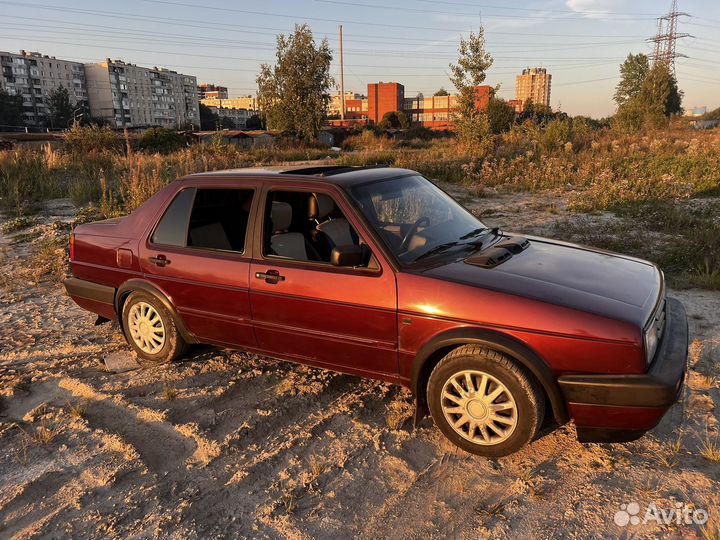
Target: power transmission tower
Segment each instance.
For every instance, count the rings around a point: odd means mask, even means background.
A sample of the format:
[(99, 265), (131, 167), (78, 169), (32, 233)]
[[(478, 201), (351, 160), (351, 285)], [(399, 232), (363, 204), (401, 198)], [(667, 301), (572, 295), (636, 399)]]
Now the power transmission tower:
[(676, 52), (676, 42), (678, 38), (691, 37), (689, 33), (677, 33), (677, 26), (678, 18), (682, 16), (691, 16), (687, 13), (677, 11), (677, 0), (672, 0), (671, 11), (663, 16), (658, 18), (658, 31), (656, 36), (647, 40), (655, 43), (654, 52), (652, 55), (653, 65), (664, 64), (668, 66), (673, 73), (675, 72), (675, 58), (688, 56)]

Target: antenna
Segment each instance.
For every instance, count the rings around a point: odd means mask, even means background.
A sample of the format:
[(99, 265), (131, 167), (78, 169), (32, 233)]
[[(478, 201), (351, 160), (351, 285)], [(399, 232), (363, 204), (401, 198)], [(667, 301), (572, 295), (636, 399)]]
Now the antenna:
[(687, 33), (677, 33), (677, 26), (678, 18), (682, 16), (690, 16), (690, 14), (677, 11), (677, 0), (672, 0), (671, 9), (669, 13), (658, 18), (658, 30), (656, 36), (647, 40), (655, 43), (654, 52), (652, 56), (653, 65), (663, 64), (667, 65), (673, 74), (675, 73), (675, 58), (688, 56), (676, 52), (676, 41), (681, 38), (688, 37), (694, 37)]

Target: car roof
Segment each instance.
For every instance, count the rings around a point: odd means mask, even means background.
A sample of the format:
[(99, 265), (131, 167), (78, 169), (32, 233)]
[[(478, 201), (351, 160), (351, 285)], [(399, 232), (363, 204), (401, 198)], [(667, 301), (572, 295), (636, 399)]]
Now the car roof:
[(416, 171), (406, 169), (383, 166), (357, 167), (352, 166), (320, 165), (305, 164), (296, 166), (283, 166), (261, 167), (231, 169), (192, 174), (179, 179), (183, 181), (191, 181), (197, 179), (210, 177), (214, 179), (223, 178), (231, 179), (246, 178), (259, 178), (277, 180), (312, 181), (314, 182), (335, 184), (344, 186), (410, 175), (418, 175)]

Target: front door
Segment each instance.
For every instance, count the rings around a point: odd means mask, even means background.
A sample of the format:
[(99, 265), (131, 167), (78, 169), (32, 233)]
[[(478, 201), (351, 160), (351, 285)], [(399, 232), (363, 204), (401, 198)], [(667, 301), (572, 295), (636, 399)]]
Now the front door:
[[(269, 353), (358, 374), (397, 374), (397, 355), (396, 282), (392, 269), (358, 233), (359, 229), (350, 219), (345, 202), (335, 194), (300, 184), (291, 188), (286, 182), (281, 189), (269, 189), (257, 222), (262, 245), (255, 245), (255, 255), (250, 270), (250, 300), (258, 346)], [(330, 262), (332, 247), (348, 242), (364, 246), (365, 257), (362, 266), (353, 268), (335, 267)]]

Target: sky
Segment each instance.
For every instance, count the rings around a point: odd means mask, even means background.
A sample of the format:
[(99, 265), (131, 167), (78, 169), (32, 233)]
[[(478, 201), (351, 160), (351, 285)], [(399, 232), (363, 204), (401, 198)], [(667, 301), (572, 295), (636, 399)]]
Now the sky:
[[(71, 60), (94, 62), (110, 57), (145, 66), (162, 66), (228, 87), (231, 97), (254, 94), (259, 64), (274, 61), (276, 35), (291, 32), (295, 24), (308, 23), (317, 39), (327, 38), (334, 53), (332, 73), (339, 85), (339, 25), (343, 24), (345, 89), (365, 94), (368, 82), (395, 81), (404, 84), (406, 97), (413, 97), (419, 92), (429, 96), (442, 86), (451, 91), (448, 64), (456, 59), (459, 39), (484, 26), (487, 49), (495, 59), (485, 83), (499, 87), (499, 95), (507, 100), (515, 97), (515, 76), (526, 67), (545, 67), (552, 75), (551, 106), (573, 115), (608, 116), (616, 110), (612, 97), (619, 75), (619, 66), (628, 53), (651, 53), (653, 44), (645, 40), (657, 34), (657, 17), (669, 12), (671, 0), (479, 0), (281, 0), (217, 2), (198, 0), (126, 0), (119, 2), (80, 0), (42, 0), (20, 1), (0, 0), (0, 50), (15, 52), (24, 49)], [(676, 71), (686, 109), (701, 105), (713, 109), (720, 106), (720, 8), (718, 0), (678, 0), (678, 10), (690, 14), (679, 19), (678, 31), (693, 35), (677, 41), (677, 52), (688, 56), (677, 60)]]

